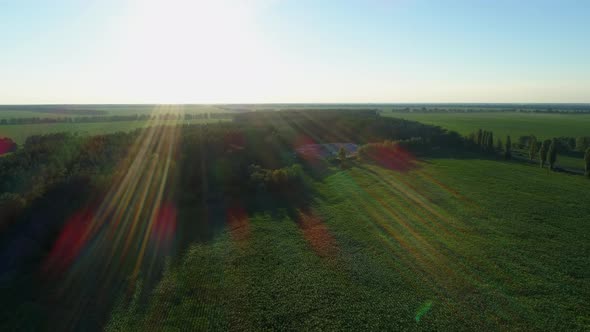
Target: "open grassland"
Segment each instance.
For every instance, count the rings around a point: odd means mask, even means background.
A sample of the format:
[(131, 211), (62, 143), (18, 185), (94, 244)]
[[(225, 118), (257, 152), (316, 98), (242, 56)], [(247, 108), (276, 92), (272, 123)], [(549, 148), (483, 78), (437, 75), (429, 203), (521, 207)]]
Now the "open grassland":
[(35, 124), (0, 125), (0, 137), (8, 137), (14, 140), (18, 144), (23, 144), (28, 136), (37, 135), (62, 132), (75, 133), (82, 135), (95, 135), (129, 131), (158, 124), (167, 125), (189, 124), (198, 123), (217, 123), (223, 121), (231, 121), (228, 119), (196, 119), (184, 121), (174, 120), (142, 121), (120, 121), (100, 122), (78, 123), (57, 123)]
[(568, 136), (566, 137), (590, 136), (590, 114), (552, 114), (532, 113), (528, 114), (522, 113), (490, 112), (454, 113), (404, 113), (382, 112), (382, 116), (391, 116), (440, 126), (466, 135), (480, 128), (493, 131), (495, 136), (504, 139), (507, 135), (511, 135), (514, 142), (518, 137), (532, 134), (542, 139), (549, 139), (553, 137)]
[(236, 213), (223, 233), (209, 241), (195, 244), (168, 267), (154, 291), (146, 292), (139, 281), (113, 312), (108, 327), (112, 330), (144, 330), (148, 329), (193, 330), (227, 329), (248, 330), (290, 329), (297, 330), (476, 330), (487, 331), (508, 330), (590, 330), (590, 222), (589, 183), (580, 177), (553, 173), (524, 164), (473, 159), (430, 159), (407, 172), (397, 172), (366, 164), (358, 164), (346, 170), (332, 169), (330, 174), (315, 185), (316, 191), (309, 209), (294, 211), (278, 209), (255, 213)]

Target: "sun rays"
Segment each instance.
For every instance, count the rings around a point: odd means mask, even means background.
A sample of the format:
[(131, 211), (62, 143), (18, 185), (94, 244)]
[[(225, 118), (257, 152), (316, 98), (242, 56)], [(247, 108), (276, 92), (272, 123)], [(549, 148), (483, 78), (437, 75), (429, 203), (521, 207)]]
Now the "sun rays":
[[(306, 250), (320, 262), (333, 270), (347, 273), (343, 263), (350, 251), (335, 225), (343, 221), (335, 219), (333, 212), (322, 210), (324, 199), (340, 199), (349, 201), (344, 207), (350, 222), (376, 239), (368, 250), (379, 254), (386, 264), (408, 284), (426, 291), (429, 296), (411, 317), (418, 323), (436, 305), (450, 305), (460, 292), (469, 290), (486, 281), (478, 272), (477, 265), (486, 263), (473, 261), (454, 249), (453, 242), (468, 235), (447, 208), (436, 203), (436, 194), (448, 195), (477, 209), (477, 204), (432, 174), (422, 170), (420, 161), (413, 155), (400, 148), (381, 150), (364, 161), (350, 160), (338, 167), (318, 154), (309, 158), (296, 152), (298, 147), (306, 144), (353, 143), (367, 139), (336, 123), (328, 125), (308, 115), (299, 123), (281, 115), (268, 124), (265, 140), (272, 140), (280, 152), (301, 162), (306, 170), (306, 180), (323, 189), (323, 194), (309, 191), (309, 202), (286, 194), (286, 206), (270, 208), (285, 214), (296, 226), (291, 234), (304, 243)], [(182, 146), (183, 106), (159, 106), (151, 116), (147, 128), (137, 133), (127, 155), (118, 165), (109, 188), (104, 195), (70, 217), (44, 265), (49, 277), (63, 276), (60, 285), (65, 294), (68, 288), (91, 288), (97, 285), (106, 292), (133, 291), (139, 284), (160, 281), (167, 257), (172, 254), (176, 244), (180, 220), (180, 205), (177, 191), (181, 173), (179, 168)], [(267, 211), (248, 206), (250, 197), (233, 198), (221, 197), (223, 228), (233, 250), (247, 252), (257, 236), (257, 228), (251, 222)], [(257, 138), (230, 126), (223, 130), (223, 153), (230, 154), (263, 147)], [(210, 176), (222, 178), (230, 176), (233, 169), (227, 160), (210, 160), (200, 167), (200, 183), (205, 196)], [(69, 314), (73, 322), (85, 308), (84, 292), (69, 292), (75, 296), (67, 301), (81, 304)], [(338, 187), (323, 183), (324, 179), (312, 179), (315, 171), (339, 178)], [(265, 155), (264, 150), (259, 161), (272, 164), (278, 156)], [(190, 221), (206, 225), (211, 218), (206, 210), (201, 219)], [(194, 153), (207, 154), (202, 140)], [(196, 133), (200, 139), (208, 133), (202, 126)], [(201, 197), (198, 203), (206, 205), (210, 197)], [(381, 166), (404, 164), (402, 168)]]
[[(183, 116), (182, 107), (176, 106), (172, 107), (162, 106), (153, 111), (146, 129), (142, 130), (131, 147), (127, 156), (119, 164), (108, 191), (97, 204), (74, 214), (67, 223), (44, 265), (45, 270), (56, 276), (66, 277), (61, 281), (61, 288), (65, 291), (71, 287), (80, 287), (89, 282), (95, 284), (109, 292), (118, 285), (117, 279), (125, 275), (130, 275), (136, 278), (141, 274), (147, 275), (157, 272), (165, 257), (169, 254), (175, 236), (177, 212), (175, 201), (176, 159)], [(161, 114), (173, 115), (178, 121), (162, 120)], [(93, 280), (84, 281), (84, 275), (93, 270)], [(75, 303), (85, 303), (80, 299), (63, 299)], [(78, 313), (73, 312), (70, 317), (73, 325)], [(85, 296), (85, 292), (79, 292), (77, 296)], [(76, 310), (84, 311), (84, 304)]]

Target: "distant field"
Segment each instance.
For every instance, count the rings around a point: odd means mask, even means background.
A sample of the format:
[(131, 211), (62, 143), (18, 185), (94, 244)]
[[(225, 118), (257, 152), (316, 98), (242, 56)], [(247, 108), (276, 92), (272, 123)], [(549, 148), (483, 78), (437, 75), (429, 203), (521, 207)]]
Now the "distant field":
[(388, 111), (382, 113), (382, 115), (402, 118), (440, 126), (466, 135), (480, 128), (493, 131), (495, 136), (504, 140), (507, 135), (511, 135), (514, 142), (519, 136), (534, 134), (539, 138), (546, 139), (562, 136), (574, 137), (581, 136), (590, 136), (590, 114), (551, 114), (533, 113), (529, 114), (496, 112), (468, 113), (401, 113)]
[(74, 117), (100, 115), (117, 115), (121, 116), (128, 115), (160, 113), (174, 112), (195, 113), (208, 113), (229, 112), (229, 111), (214, 105), (21, 105), (14, 106), (6, 105), (0, 105), (0, 119), (35, 117), (44, 118), (69, 117)]
[[(112, 133), (123, 131), (123, 132), (145, 127), (154, 124), (154, 122), (144, 121), (114, 121), (110, 122), (74, 123), (27, 124), (15, 125), (0, 125), (0, 137), (10, 137), (18, 144), (22, 144), (28, 136), (35, 135), (61, 132), (78, 133), (84, 135), (92, 135)], [(198, 120), (182, 121), (171, 120), (160, 122), (163, 124), (170, 125), (174, 125), (178, 123), (216, 123), (222, 121), (229, 121), (222, 119), (196, 119)]]
[[(381, 114), (385, 116), (397, 117), (440, 126), (466, 135), (480, 128), (493, 131), (495, 137), (505, 141), (507, 135), (511, 136), (513, 143), (517, 140), (519, 136), (534, 134), (539, 139), (548, 139), (563, 136), (569, 137), (590, 136), (590, 114), (547, 114), (535, 113), (531, 114), (498, 112), (468, 113), (402, 113), (388, 111)], [(559, 166), (570, 168), (583, 168), (583, 162), (581, 158), (576, 158), (560, 155), (557, 162)]]
[[(579, 177), (547, 172), (529, 165), (474, 159), (432, 159), (406, 174), (366, 165), (343, 171), (336, 169), (317, 186), (318, 194), (311, 209), (294, 216), (281, 211), (248, 215), (210, 242), (196, 244), (172, 265), (153, 292), (141, 294), (141, 288), (115, 309), (107, 330), (143, 331), (148, 329), (175, 330), (393, 330), (487, 331), (520, 330), (532, 331), (585, 330), (589, 329), (590, 267), (587, 217), (590, 213), (589, 183)], [(148, 304), (137, 302), (139, 298), (150, 299)]]

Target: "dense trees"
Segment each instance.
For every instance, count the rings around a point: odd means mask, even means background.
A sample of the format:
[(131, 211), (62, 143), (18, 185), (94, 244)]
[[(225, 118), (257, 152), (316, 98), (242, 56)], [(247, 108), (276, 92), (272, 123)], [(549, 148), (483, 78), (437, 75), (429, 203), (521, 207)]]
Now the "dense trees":
[(6, 154), (7, 153), (16, 151), (17, 147), (17, 145), (12, 139), (3, 137), (0, 137), (0, 155)]
[(586, 149), (584, 157), (585, 167), (585, 175), (589, 177), (590, 177), (590, 147)]
[(479, 128), (477, 131), (472, 133), (467, 136), (467, 141), (476, 146), (482, 151), (487, 152), (495, 152), (494, 143), (494, 136), (492, 131), (483, 130)]
[(293, 192), (303, 188), (304, 181), (303, 177), (304, 177), (302, 166), (297, 164), (277, 169), (265, 169), (258, 165), (253, 165), (249, 166), (250, 180), (252, 185), (259, 190), (270, 190), (274, 192), (281, 192), (287, 188), (289, 192)]

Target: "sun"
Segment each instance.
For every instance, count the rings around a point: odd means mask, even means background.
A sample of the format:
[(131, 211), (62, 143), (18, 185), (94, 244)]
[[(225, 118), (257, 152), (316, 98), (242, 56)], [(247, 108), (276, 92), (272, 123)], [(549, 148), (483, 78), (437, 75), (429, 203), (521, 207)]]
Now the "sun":
[(121, 79), (128, 83), (124, 88), (141, 99), (161, 103), (212, 102), (225, 102), (240, 101), (264, 91), (272, 93), (272, 86), (278, 80), (275, 57), (265, 43), (261, 32), (256, 23), (257, 6), (253, 2), (219, 1), (204, 0), (196, 1), (181, 0), (169, 1), (132, 1), (129, 5), (128, 13), (119, 40), (115, 61)]

